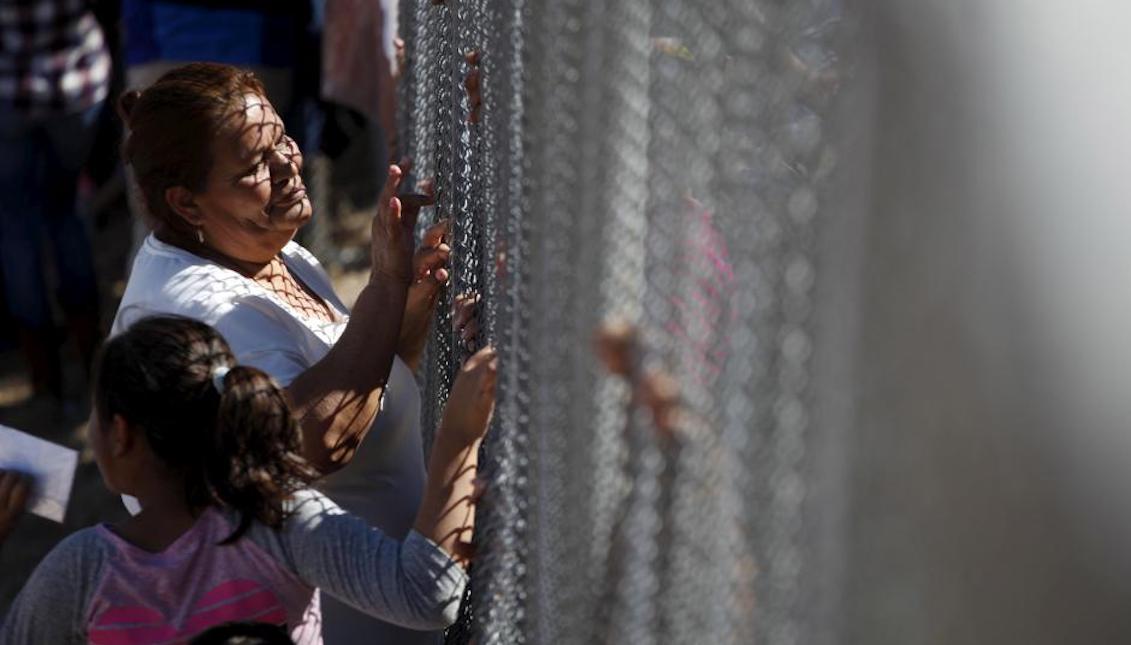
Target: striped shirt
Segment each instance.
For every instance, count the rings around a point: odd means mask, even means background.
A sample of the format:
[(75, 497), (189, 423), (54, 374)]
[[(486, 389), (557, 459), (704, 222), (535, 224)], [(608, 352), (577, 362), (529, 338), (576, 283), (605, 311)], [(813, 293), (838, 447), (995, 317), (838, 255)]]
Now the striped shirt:
[(32, 115), (70, 113), (85, 110), (105, 99), (109, 90), (111, 59), (101, 28), (85, 0), (0, 0), (0, 110), (9, 109)]

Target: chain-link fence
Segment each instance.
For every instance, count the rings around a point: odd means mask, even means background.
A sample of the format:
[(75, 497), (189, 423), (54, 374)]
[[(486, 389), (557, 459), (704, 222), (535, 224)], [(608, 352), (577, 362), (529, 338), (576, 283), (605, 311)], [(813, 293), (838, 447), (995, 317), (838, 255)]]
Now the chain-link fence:
[[(841, 45), (847, 22), (838, 0), (554, 0), (451, 0), (402, 2), (401, 31), (407, 41), (408, 69), (402, 80), (401, 139), (416, 163), (415, 177), (436, 178), (436, 217), (453, 220), (453, 279), (431, 340), (425, 372), (425, 428), (434, 428), (458, 363), (472, 350), (451, 327), (452, 294), (478, 294), (484, 341), (499, 347), (503, 367), (498, 410), (483, 456), (491, 487), (479, 516), (471, 590), (449, 642), (806, 643), (807, 618), (800, 608), (808, 557), (805, 523), (811, 425), (810, 367), (816, 234), (822, 218), (822, 189), (838, 161), (827, 123), (847, 69)], [(471, 124), (463, 82), (471, 49), (479, 52), (483, 106), (481, 120)]]

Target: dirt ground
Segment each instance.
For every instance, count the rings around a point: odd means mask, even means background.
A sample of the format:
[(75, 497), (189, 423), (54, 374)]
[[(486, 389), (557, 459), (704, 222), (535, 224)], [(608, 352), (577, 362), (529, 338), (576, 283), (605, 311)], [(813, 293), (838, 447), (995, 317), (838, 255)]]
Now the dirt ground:
[[(124, 518), (125, 511), (118, 498), (106, 490), (84, 442), (86, 422), (89, 412), (88, 385), (73, 344), (67, 341), (62, 347), (66, 384), (66, 402), (62, 405), (31, 398), (31, 387), (19, 352), (14, 348), (0, 348), (0, 423), (79, 450), (81, 456), (65, 521), (62, 525), (28, 514), (21, 519), (12, 534), (0, 549), (0, 617), (5, 614), (9, 605), (41, 559), (62, 539), (77, 530), (101, 522), (113, 522)], [(367, 272), (357, 262), (369, 256), (365, 251), (369, 217), (366, 211), (352, 211), (334, 219), (334, 225), (325, 230), (321, 247), (334, 258), (320, 258), (326, 262), (339, 294), (350, 305), (365, 282)], [(103, 330), (108, 329), (123, 289), (130, 243), (130, 219), (123, 207), (113, 208), (103, 220), (92, 227), (96, 266), (103, 300), (102, 314)]]

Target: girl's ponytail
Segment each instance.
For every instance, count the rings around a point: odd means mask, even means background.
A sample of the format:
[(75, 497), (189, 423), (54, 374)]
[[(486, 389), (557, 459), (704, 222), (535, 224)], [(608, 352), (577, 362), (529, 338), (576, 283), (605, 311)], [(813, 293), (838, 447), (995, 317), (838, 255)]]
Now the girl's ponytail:
[(317, 478), (317, 473), (300, 455), (300, 433), (281, 388), (266, 374), (254, 367), (236, 366), (233, 354), (220, 334), (204, 323), (181, 317), (162, 316), (143, 319), (105, 345), (95, 373), (95, 407), (102, 424), (119, 414), (135, 429), (144, 432), (150, 448), (170, 469), (184, 474), (186, 505), (196, 510), (213, 504), (239, 512), (239, 525), (223, 543), (232, 543), (244, 534), (254, 519), (277, 529), (287, 516), (285, 503), (291, 495)]
[(282, 390), (270, 376), (251, 366), (236, 366), (214, 380), (214, 387), (219, 387), (219, 402), (211, 447), (206, 456), (207, 485), (220, 503), (241, 512), (240, 525), (224, 543), (236, 541), (248, 529), (252, 518), (277, 529), (286, 518), (283, 503), (297, 488), (313, 481), (318, 475), (298, 454), (299, 431)]

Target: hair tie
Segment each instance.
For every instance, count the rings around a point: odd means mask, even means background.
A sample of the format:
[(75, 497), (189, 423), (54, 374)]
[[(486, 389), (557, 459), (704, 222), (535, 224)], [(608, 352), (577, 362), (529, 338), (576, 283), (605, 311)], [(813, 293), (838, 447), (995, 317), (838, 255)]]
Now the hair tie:
[(215, 389), (219, 394), (223, 394), (225, 388), (224, 385), (224, 380), (231, 369), (227, 366), (217, 366), (212, 372), (212, 382)]
[(123, 92), (119, 97), (117, 104), (119, 115), (128, 127), (131, 115), (141, 96), (141, 91), (134, 89)]

